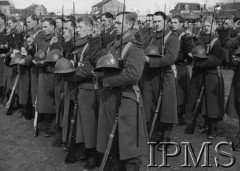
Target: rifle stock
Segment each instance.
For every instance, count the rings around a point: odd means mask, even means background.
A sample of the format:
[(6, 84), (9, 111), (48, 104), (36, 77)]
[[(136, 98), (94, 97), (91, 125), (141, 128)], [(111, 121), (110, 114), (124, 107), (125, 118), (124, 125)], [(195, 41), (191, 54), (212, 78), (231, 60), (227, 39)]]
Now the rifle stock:
[(58, 118), (57, 122), (55, 126), (54, 137), (54, 141), (52, 142), (52, 146), (59, 147), (61, 146), (61, 130), (62, 132), (60, 125), (60, 117), (61, 117), (64, 115), (62, 114), (64, 110), (64, 102), (63, 93), (61, 93), (61, 97), (58, 113)]
[(35, 105), (35, 113), (33, 127), (34, 125), (34, 135), (35, 137), (38, 136), (38, 117), (37, 104), (37, 98), (36, 96)]
[(76, 125), (75, 125), (77, 117), (78, 107), (78, 102), (79, 101), (75, 100), (73, 116), (72, 116), (70, 129), (68, 138), (67, 147), (67, 154), (65, 159), (65, 163), (69, 164), (70, 163), (74, 163), (76, 160), (76, 152), (75, 148), (76, 150), (75, 144), (76, 138), (74, 134), (74, 128), (76, 128)]
[(116, 115), (115, 119), (114, 124), (112, 128), (111, 133), (110, 133), (108, 142), (106, 150), (104, 154), (104, 155), (99, 171), (104, 171), (105, 165), (106, 167), (107, 160), (108, 160), (111, 149), (113, 142), (113, 141), (117, 127), (118, 123), (118, 118)]
[(6, 105), (6, 107), (8, 110), (12, 102), (14, 93), (16, 89), (17, 85), (19, 81), (19, 74), (17, 74), (14, 84), (12, 89), (11, 94), (8, 101)]
[(149, 135), (149, 139), (153, 138), (152, 137), (153, 131), (155, 126), (159, 111), (162, 99), (162, 95), (163, 91), (161, 89), (160, 91), (159, 98), (158, 99), (157, 106), (155, 111), (154, 116), (151, 127)]
[(64, 86), (65, 82), (63, 76), (59, 77), (61, 78), (60, 87), (61, 94), (60, 98), (60, 102), (57, 115), (56, 116), (56, 121), (54, 135), (54, 141), (52, 142), (52, 146), (59, 147), (61, 146), (62, 140), (62, 132), (61, 123), (60, 123), (62, 119), (64, 110)]
[(35, 109), (34, 120), (33, 124), (34, 128), (34, 137), (38, 136), (38, 113), (37, 106), (38, 92), (38, 66), (36, 66), (37, 68), (36, 67), (37, 71), (37, 75), (36, 73), (37, 80), (37, 84), (36, 95), (35, 99), (36, 97), (35, 101), (34, 108)]
[(188, 134), (193, 134), (194, 132), (194, 131), (196, 124), (196, 120), (198, 116), (199, 112), (199, 107), (203, 96), (204, 88), (204, 84), (203, 82), (201, 89), (201, 91), (196, 103), (195, 107), (194, 108), (192, 121), (191, 119), (190, 123), (185, 130), (185, 133)]

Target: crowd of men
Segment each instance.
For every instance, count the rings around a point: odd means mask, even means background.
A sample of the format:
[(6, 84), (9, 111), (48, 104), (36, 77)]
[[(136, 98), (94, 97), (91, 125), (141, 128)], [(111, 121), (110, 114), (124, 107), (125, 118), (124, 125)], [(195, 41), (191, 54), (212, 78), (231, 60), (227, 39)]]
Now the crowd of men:
[[(217, 23), (210, 15), (193, 23), (185, 20), (179, 15), (168, 18), (164, 12), (159, 11), (151, 15), (152, 18), (144, 23), (138, 23), (136, 13), (126, 12), (120, 13), (115, 17), (108, 12), (99, 17), (85, 15), (77, 19), (73, 16), (65, 16), (54, 18), (47, 17), (39, 19), (34, 15), (27, 16), (25, 20), (17, 20), (13, 17), (7, 18), (4, 14), (0, 14), (0, 89), (1, 103), (7, 106), (6, 115), (12, 115), (14, 110), (18, 110), (24, 118), (33, 122), (36, 137), (41, 130), (45, 136), (53, 137), (53, 146), (62, 147), (71, 154), (66, 158), (65, 163), (71, 163), (77, 161), (87, 162), (83, 168), (88, 169), (99, 167), (105, 158), (104, 154), (108, 151), (109, 155), (104, 170), (108, 170), (112, 167), (119, 167), (123, 170), (132, 171), (140, 170), (143, 155), (147, 153), (147, 141), (170, 142), (173, 125), (186, 125), (186, 117), (192, 117), (200, 112), (205, 120), (204, 126), (195, 130), (201, 133), (206, 133), (208, 139), (214, 139), (217, 135), (217, 123), (222, 120), (225, 112), (233, 117), (240, 116), (238, 105), (240, 105), (239, 81), (238, 77), (239, 73), (240, 50), (237, 50), (240, 44), (240, 37), (238, 33), (238, 22), (234, 25), (229, 18)], [(224, 107), (224, 87), (221, 69), (227, 66), (233, 68), (235, 72), (226, 109)], [(234, 144), (234, 149), (239, 149), (240, 134), (238, 135)], [(168, 147), (159, 144), (158, 151)], [(193, 70), (190, 78), (189, 65)], [(69, 150), (74, 146), (73, 151)]]

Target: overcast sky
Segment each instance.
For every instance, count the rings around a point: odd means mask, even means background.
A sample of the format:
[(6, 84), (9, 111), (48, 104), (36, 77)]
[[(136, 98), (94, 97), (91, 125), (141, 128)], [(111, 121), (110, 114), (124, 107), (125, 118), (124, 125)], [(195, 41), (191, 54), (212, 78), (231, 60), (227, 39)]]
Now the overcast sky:
[[(101, 1), (102, 0), (9, 0), (14, 4), (16, 8), (24, 8), (34, 3), (35, 4), (43, 5), (47, 8), (48, 12), (61, 12), (62, 4), (64, 5), (64, 12), (65, 14), (69, 14), (72, 10), (73, 2), (75, 2), (75, 5), (76, 13), (90, 12), (91, 10), (91, 6), (92, 6)], [(157, 10), (164, 10), (164, 5), (166, 2), (166, 6), (167, 12), (170, 9), (174, 8), (175, 5), (179, 2), (194, 2), (198, 3), (203, 4), (207, 2), (207, 5), (215, 5), (217, 1), (218, 2), (234, 2), (234, 0), (125, 0), (126, 2), (126, 6), (128, 11), (134, 11), (138, 10), (140, 13), (138, 14), (146, 14), (150, 10), (151, 14), (152, 13)], [(118, 1), (123, 2), (123, 0)], [(236, 2), (240, 0), (235, 0)]]

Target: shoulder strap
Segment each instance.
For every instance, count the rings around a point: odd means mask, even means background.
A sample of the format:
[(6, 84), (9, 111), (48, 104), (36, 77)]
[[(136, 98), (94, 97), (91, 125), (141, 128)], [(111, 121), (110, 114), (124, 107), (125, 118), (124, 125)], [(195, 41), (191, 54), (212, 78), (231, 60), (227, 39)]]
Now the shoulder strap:
[(134, 43), (128, 42), (125, 46), (123, 50), (122, 49), (121, 58), (123, 60), (128, 50), (133, 44)]
[(89, 43), (86, 43), (81, 53), (80, 60), (79, 62), (82, 63), (83, 57), (84, 54), (89, 45)]
[(33, 34), (33, 39), (36, 39), (34, 38), (38, 35), (37, 34), (41, 32), (43, 30), (38, 30), (37, 32)]
[(167, 35), (165, 35), (164, 40), (164, 46), (165, 44), (172, 32), (171, 30), (170, 33), (169, 31)]
[(211, 50), (215, 43), (218, 39), (219, 38), (215, 38), (211, 41), (210, 46), (210, 50)]

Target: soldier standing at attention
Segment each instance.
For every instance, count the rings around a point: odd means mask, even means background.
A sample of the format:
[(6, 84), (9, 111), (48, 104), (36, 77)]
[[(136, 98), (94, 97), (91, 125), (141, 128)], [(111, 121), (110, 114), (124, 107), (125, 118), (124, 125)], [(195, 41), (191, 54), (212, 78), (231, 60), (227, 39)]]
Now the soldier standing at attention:
[[(116, 115), (118, 115), (118, 125), (115, 133), (116, 141), (116, 154), (122, 163), (121, 165), (126, 171), (135, 170), (140, 170), (141, 158), (146, 152), (147, 148), (147, 137), (145, 117), (143, 110), (140, 109), (142, 104), (141, 98), (139, 98), (140, 94), (137, 84), (141, 77), (143, 71), (145, 59), (141, 43), (137, 42), (132, 32), (133, 26), (136, 21), (132, 13), (126, 12), (117, 15), (115, 22), (115, 26), (117, 37), (115, 41), (107, 47), (108, 56), (111, 55), (111, 61), (121, 60), (121, 67), (118, 71), (104, 70), (104, 76), (102, 80), (102, 86), (100, 100), (97, 140), (97, 151), (101, 153), (105, 152), (110, 134), (113, 127)], [(125, 55), (121, 59), (121, 50), (125, 48), (131, 41), (131, 45), (128, 49)], [(98, 63), (104, 58), (104, 56), (99, 59)], [(122, 44), (121, 41), (121, 36), (122, 38)]]
[(171, 31), (176, 34), (177, 34), (180, 44), (180, 48), (177, 59), (175, 63), (175, 64), (177, 71), (177, 77), (176, 82), (177, 80), (177, 87), (176, 85), (177, 90), (177, 94), (178, 112), (179, 125), (183, 125), (183, 113), (185, 112), (186, 102), (187, 104), (188, 87), (189, 89), (190, 76), (188, 70), (188, 65), (192, 62), (192, 58), (188, 57), (188, 53), (190, 53), (192, 49), (192, 38), (190, 37), (185, 36), (185, 30), (182, 26), (184, 20), (182, 16), (176, 15), (171, 18)]
[(1, 13), (0, 16), (0, 39), (1, 37), (0, 44), (0, 105), (3, 101), (3, 98), (5, 93), (4, 93), (5, 88), (6, 88), (4, 83), (5, 69), (6, 68), (4, 64), (5, 53), (8, 52), (8, 49), (6, 37), (6, 17), (5, 15)]
[[(37, 92), (37, 110), (45, 119), (48, 124), (46, 127), (46, 136), (52, 136), (53, 134), (52, 130), (53, 126), (53, 119), (54, 121), (56, 111), (55, 106), (55, 88), (54, 77), (55, 79), (54, 72), (54, 65), (53, 65), (49, 63), (45, 63), (44, 61), (45, 60), (41, 61), (41, 65), (38, 70)], [(43, 21), (43, 30), (44, 36), (40, 41), (38, 45), (37, 49), (42, 51), (46, 57), (51, 50), (57, 49), (61, 50), (61, 47), (56, 37), (55, 29), (56, 25), (55, 21), (51, 18), (45, 18)]]
[[(66, 78), (72, 84), (76, 84), (77, 88), (77, 93), (78, 107), (77, 123), (76, 130), (77, 160), (84, 160), (83, 153), (85, 152), (87, 158), (87, 161), (83, 169), (93, 169), (97, 164), (96, 142), (97, 134), (97, 112), (96, 110), (98, 107), (96, 103), (96, 97), (94, 89), (93, 80), (93, 71), (96, 65), (96, 62), (101, 52), (100, 37), (92, 37), (94, 30), (94, 25), (93, 21), (90, 17), (86, 16), (77, 19), (76, 26), (76, 30), (79, 37), (77, 45), (77, 49), (73, 52), (76, 54), (77, 61), (77, 65), (76, 72)], [(84, 142), (85, 151), (80, 150)]]
[(114, 31), (113, 15), (111, 13), (107, 12), (105, 13), (101, 16), (101, 21), (103, 28), (101, 35), (102, 47), (105, 48), (108, 44), (109, 43), (115, 40), (116, 36), (115, 29)]
[[(177, 58), (179, 51), (179, 41), (178, 37), (175, 33), (171, 33), (169, 29), (165, 29), (164, 24), (166, 21), (166, 17), (165, 13), (159, 11), (154, 14), (153, 19), (155, 30), (155, 34), (152, 34), (149, 41), (149, 45), (157, 47), (161, 57), (149, 57), (145, 56), (145, 61), (146, 63), (142, 79), (143, 83), (143, 99), (145, 112), (148, 126), (151, 125), (152, 118), (157, 105), (161, 89), (162, 89), (162, 100), (159, 111), (160, 115), (159, 119), (156, 126), (157, 130), (158, 130), (157, 141), (170, 141), (170, 137), (172, 130), (173, 124), (178, 124), (177, 109), (177, 100), (175, 78), (174, 72), (171, 67), (175, 62)], [(163, 45), (164, 47), (165, 45), (163, 53), (162, 52)]]

